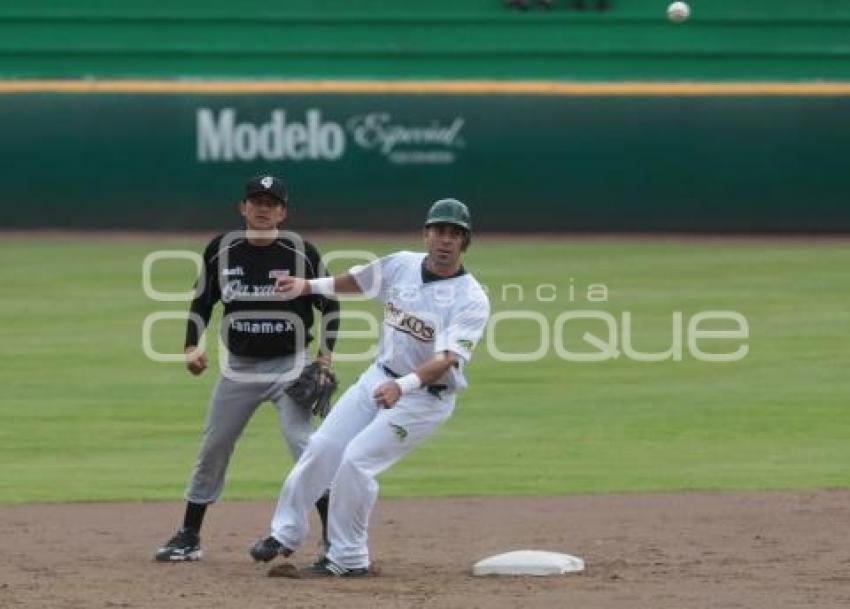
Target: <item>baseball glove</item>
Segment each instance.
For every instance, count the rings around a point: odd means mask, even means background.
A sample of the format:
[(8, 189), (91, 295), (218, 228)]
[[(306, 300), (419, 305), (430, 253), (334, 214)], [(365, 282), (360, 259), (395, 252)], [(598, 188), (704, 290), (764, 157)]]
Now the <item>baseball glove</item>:
[(325, 419), (330, 409), (330, 400), (338, 385), (337, 379), (331, 370), (322, 368), (318, 362), (313, 362), (305, 367), (301, 374), (285, 391), (296, 403), (307, 410), (311, 410), (314, 415)]

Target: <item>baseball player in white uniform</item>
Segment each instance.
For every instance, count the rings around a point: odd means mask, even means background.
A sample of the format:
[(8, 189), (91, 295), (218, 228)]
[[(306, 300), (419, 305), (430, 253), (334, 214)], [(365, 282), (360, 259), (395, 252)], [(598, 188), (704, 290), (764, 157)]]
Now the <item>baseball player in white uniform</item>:
[(369, 575), (368, 521), (378, 493), (377, 477), (432, 435), (453, 413), (457, 392), (467, 386), (463, 371), (484, 331), (489, 315), (489, 301), (479, 282), (461, 266), (461, 256), (470, 243), (471, 221), (467, 206), (453, 198), (436, 201), (427, 214), (424, 232), (428, 253), (398, 252), (334, 277), (308, 280), (294, 277), (279, 278), (276, 289), (287, 297), (317, 294), (363, 293), (377, 299), (385, 305), (380, 347), (375, 363), (344, 393), (320, 428), (312, 435), (306, 449), (284, 482), (271, 526), (271, 534), (253, 544), (249, 552), (255, 560), (267, 562), (279, 555), (289, 556), (308, 536), (308, 511), (329, 487), (330, 497), (328, 533), (330, 544), (326, 559), (298, 572), (299, 577), (356, 577)]

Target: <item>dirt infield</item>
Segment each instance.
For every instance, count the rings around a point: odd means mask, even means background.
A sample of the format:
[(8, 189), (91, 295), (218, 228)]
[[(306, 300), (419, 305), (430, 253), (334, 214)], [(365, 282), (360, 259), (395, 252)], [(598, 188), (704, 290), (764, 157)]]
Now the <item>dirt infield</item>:
[[(192, 564), (159, 564), (152, 561), (153, 550), (168, 536), (182, 509), (178, 504), (93, 504), (0, 507), (0, 607), (137, 608), (291, 607), (310, 608), (455, 607), (459, 608), (570, 607), (591, 608), (850, 607), (850, 547), (847, 533), (850, 520), (850, 490), (803, 493), (699, 493), (520, 498), (433, 499), (380, 502), (373, 516), (372, 553), (382, 575), (364, 580), (302, 581), (266, 577), (268, 566), (251, 563), (246, 553), (248, 545), (265, 530), (272, 504), (225, 502), (211, 510), (204, 534), (204, 561)], [(523, 577), (475, 578), (470, 566), (481, 557), (514, 549), (544, 549), (573, 553), (587, 560), (586, 574), (543, 578)], [(314, 539), (294, 559), (306, 565), (313, 557)]]

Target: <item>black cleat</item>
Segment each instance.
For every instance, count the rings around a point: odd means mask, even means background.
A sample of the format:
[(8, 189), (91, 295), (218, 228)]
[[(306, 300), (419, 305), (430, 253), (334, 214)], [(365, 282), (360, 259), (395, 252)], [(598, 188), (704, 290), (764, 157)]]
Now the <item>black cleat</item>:
[(322, 566), (330, 559), (326, 558), (330, 548), (330, 544), (323, 539), (318, 542), (319, 552), (317, 557), (312, 566)]
[(249, 553), (252, 558), (256, 561), (263, 562), (268, 562), (280, 555), (286, 557), (292, 555), (292, 550), (285, 546), (272, 536), (267, 537), (259, 540), (250, 548)]
[(299, 578), (308, 579), (315, 579), (339, 577), (348, 578), (358, 578), (371, 576), (369, 568), (361, 568), (347, 569), (340, 566), (328, 559), (324, 559), (316, 562), (316, 563), (299, 571)]
[(176, 533), (165, 545), (158, 549), (155, 555), (155, 560), (159, 562), (180, 562), (197, 561), (201, 559), (202, 553), (200, 546), (200, 538), (197, 533), (185, 528), (181, 528)]

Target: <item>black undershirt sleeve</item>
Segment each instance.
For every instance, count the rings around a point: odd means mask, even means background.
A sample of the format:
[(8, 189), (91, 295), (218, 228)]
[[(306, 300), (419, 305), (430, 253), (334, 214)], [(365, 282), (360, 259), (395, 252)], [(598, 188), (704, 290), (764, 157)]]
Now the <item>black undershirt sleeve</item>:
[[(320, 295), (312, 295), (311, 299), (313, 307), (322, 313), (321, 328), (319, 348), (320, 352), (332, 353), (334, 349), (340, 324), (339, 314), (340, 308), (338, 300)], [(312, 278), (327, 277), (328, 273), (321, 261), (321, 256), (312, 244), (307, 243), (305, 248), (307, 256), (316, 272)]]
[(340, 324), (339, 313), (340, 309), (339, 302), (335, 299), (329, 298), (322, 296), (314, 296), (314, 305), (322, 314), (320, 342), (320, 352), (332, 353), (334, 349)]
[[(213, 260), (218, 258), (218, 238), (208, 245), (204, 253), (204, 267), (201, 274), (197, 279), (195, 285), (195, 296), (189, 308), (190, 315), (187, 324), (184, 348), (198, 345), (201, 336), (209, 323), (214, 305), (220, 300), (220, 288), (218, 278), (217, 262)], [(196, 315), (203, 322), (200, 328), (193, 316)]]

